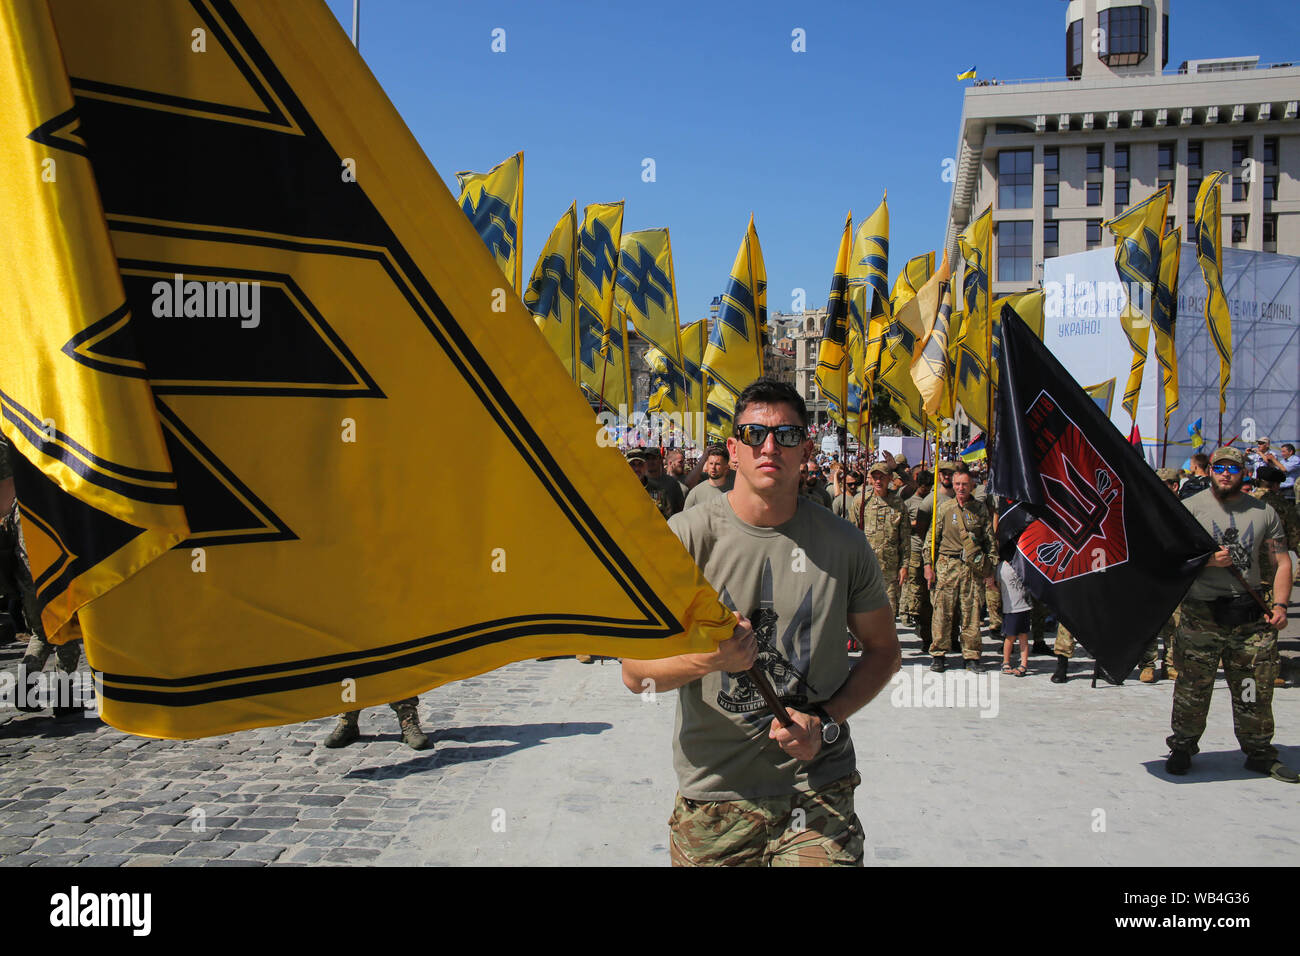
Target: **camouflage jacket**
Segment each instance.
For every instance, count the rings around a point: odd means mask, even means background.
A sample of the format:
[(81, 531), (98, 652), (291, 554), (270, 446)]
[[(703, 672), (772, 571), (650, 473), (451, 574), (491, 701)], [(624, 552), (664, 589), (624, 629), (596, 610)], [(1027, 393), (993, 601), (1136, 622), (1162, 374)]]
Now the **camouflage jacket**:
[(973, 498), (962, 509), (954, 498), (942, 502), (923, 546), (923, 562), (930, 564), (932, 540), (938, 531), (937, 555), (958, 558), (979, 575), (988, 576), (992, 574), (997, 562), (996, 542), (992, 529), (991, 513), (984, 502)]
[(850, 520), (855, 524), (860, 524), (871, 546), (883, 568), (896, 568), (907, 561), (911, 548), (911, 522), (906, 510), (894, 493), (882, 498), (874, 494), (853, 499), (850, 511)]

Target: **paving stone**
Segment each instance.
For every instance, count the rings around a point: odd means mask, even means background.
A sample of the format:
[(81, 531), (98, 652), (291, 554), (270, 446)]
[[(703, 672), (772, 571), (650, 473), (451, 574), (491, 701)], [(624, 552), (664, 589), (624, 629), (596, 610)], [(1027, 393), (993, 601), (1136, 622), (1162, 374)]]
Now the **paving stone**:
[(224, 829), (217, 834), (217, 840), (238, 843), (255, 843), (268, 835), (268, 831), (259, 829), (248, 829), (236, 827)]
[(187, 847), (189, 843), (178, 841), (147, 841), (134, 847), (133, 853), (141, 855), (172, 855)]
[(269, 863), (274, 861), (285, 852), (283, 847), (268, 845), (244, 845), (238, 847), (232, 855), (231, 859), (240, 859), (255, 860)]
[(237, 848), (236, 844), (212, 841), (193, 844), (187, 847), (177, 855), (181, 857), (201, 857), (207, 859), (219, 859), (224, 858), (234, 853)]

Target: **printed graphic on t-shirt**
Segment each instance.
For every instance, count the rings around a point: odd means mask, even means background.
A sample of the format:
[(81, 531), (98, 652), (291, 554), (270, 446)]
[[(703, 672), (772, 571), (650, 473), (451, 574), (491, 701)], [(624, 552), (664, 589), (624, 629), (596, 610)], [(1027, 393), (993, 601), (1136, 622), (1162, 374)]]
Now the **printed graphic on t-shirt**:
[(1234, 516), (1229, 512), (1229, 527), (1221, 528), (1212, 520), (1212, 536), (1219, 545), (1228, 549), (1234, 566), (1244, 575), (1248, 572), (1252, 564), (1253, 538), (1253, 527), (1248, 525), (1242, 534), (1236, 526)]
[[(755, 666), (765, 674), (777, 695), (786, 706), (797, 709), (807, 705), (809, 692), (816, 693), (806, 677), (811, 661), (812, 633), (812, 587), (805, 592), (791, 621), (783, 625), (774, 606), (771, 560), (764, 560), (760, 591), (760, 606), (747, 615), (753, 627), (758, 649)], [(767, 703), (745, 672), (723, 672), (717, 705), (727, 712), (767, 719)], [(725, 587), (719, 595), (726, 606), (733, 607)]]

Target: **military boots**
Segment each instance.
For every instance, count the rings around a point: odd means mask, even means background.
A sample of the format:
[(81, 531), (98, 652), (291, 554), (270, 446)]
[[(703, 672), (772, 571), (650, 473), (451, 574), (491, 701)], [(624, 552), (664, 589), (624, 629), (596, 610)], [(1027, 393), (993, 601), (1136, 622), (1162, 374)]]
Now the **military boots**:
[(323, 743), (326, 748), (339, 748), (344, 747), (359, 739), (359, 729), (358, 725), (359, 711), (354, 711), (340, 715), (338, 724)]
[(426, 749), (431, 745), (428, 737), (422, 730), (419, 723), (417, 703), (413, 700), (397, 703), (393, 705), (399, 719), (403, 742), (412, 749), (417, 751)]

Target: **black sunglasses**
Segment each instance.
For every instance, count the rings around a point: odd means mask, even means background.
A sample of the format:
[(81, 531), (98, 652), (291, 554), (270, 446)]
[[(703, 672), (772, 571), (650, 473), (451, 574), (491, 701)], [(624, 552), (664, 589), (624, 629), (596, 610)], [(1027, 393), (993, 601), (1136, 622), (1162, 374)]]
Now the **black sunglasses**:
[(796, 447), (806, 440), (806, 428), (801, 425), (787, 424), (776, 426), (768, 426), (757, 424), (736, 425), (735, 434), (744, 445), (757, 448), (763, 446), (769, 433), (774, 435), (776, 444), (789, 448)]

